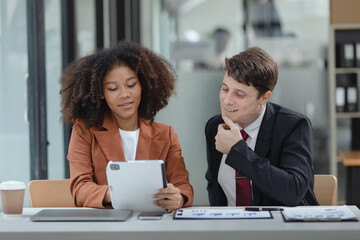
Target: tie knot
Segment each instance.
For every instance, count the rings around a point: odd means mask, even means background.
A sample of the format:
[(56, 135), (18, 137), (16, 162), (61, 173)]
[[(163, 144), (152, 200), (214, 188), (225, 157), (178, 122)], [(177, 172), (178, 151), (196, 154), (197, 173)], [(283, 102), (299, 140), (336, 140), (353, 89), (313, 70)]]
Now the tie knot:
[(241, 130), (240, 131), (240, 132), (244, 141), (246, 141), (248, 137), (248, 135), (243, 129)]

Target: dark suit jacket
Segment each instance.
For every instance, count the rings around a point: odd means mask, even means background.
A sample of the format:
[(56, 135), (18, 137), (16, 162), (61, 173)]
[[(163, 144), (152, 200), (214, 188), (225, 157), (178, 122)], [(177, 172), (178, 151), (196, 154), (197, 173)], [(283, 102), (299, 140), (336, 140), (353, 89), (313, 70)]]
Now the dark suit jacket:
[[(230, 166), (252, 180), (253, 192), (252, 204), (258, 206), (286, 206), (309, 205), (319, 205), (313, 192), (313, 183), (314, 181), (312, 155), (313, 151), (313, 131), (311, 123), (308, 118), (300, 114), (275, 104), (271, 103), (267, 103), (266, 110), (259, 131), (255, 147), (255, 151), (252, 151), (242, 139), (232, 147), (225, 161)], [(209, 201), (211, 206), (227, 206), (227, 198), (218, 182), (218, 173), (221, 160), (223, 154), (219, 152), (215, 149), (215, 138), (219, 124), (224, 123), (220, 114), (210, 119), (207, 123), (205, 129), (207, 145), (207, 151), (208, 169), (206, 175), (208, 186)]]

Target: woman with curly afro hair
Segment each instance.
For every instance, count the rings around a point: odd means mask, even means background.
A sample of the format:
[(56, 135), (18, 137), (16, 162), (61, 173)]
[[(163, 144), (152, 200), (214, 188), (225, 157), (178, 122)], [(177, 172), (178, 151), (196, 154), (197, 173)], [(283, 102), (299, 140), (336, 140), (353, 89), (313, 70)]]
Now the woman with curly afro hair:
[(153, 203), (168, 210), (174, 210), (181, 207), (191, 206), (193, 201), (193, 191), (181, 152), (179, 141), (171, 126), (154, 122), (154, 118), (157, 112), (166, 106), (175, 86), (176, 74), (169, 63), (149, 50), (136, 43), (122, 42), (116, 47), (105, 49), (77, 60), (70, 64), (65, 70), (61, 78), (62, 89), (60, 93), (62, 98), (62, 118), (68, 124), (73, 126), (69, 147), (68, 158), (70, 167), (71, 191), (76, 206), (82, 207), (111, 208), (111, 200), (106, 177), (106, 166), (109, 161), (128, 161), (150, 159), (163, 159), (166, 166), (166, 176), (169, 183), (166, 188), (161, 189), (152, 197), (157, 198)]

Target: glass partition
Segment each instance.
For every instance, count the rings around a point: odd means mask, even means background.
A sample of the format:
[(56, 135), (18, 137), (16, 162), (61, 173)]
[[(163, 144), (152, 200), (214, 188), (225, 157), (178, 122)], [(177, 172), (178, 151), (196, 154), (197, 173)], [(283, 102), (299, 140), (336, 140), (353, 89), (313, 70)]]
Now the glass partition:
[(208, 204), (205, 176), (205, 172), (207, 168), (204, 129), (206, 121), (215, 114), (220, 113), (219, 104), (219, 91), (224, 72), (224, 59), (231, 56), (252, 46), (259, 46), (268, 52), (279, 63), (279, 79), (270, 101), (274, 102), (307, 115), (313, 123), (315, 138), (314, 166), (316, 174), (329, 172), (328, 129), (327, 72), (326, 68), (329, 24), (329, 0), (228, 0), (224, 1), (210, 0), (167, 0), (159, 1), (153, 0), (152, 13), (153, 29), (152, 47), (169, 60), (175, 66), (179, 76), (177, 87), (177, 95), (172, 98), (168, 106), (158, 114), (156, 120), (162, 122), (173, 125), (178, 133), (184, 156), (196, 194), (194, 204)]

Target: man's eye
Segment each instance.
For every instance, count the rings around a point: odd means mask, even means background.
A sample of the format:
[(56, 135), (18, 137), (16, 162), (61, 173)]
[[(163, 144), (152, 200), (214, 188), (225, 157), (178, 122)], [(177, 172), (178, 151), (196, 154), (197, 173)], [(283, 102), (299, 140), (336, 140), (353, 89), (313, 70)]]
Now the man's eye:
[(226, 88), (222, 88), (222, 91), (226, 91), (227, 93), (228, 89)]

